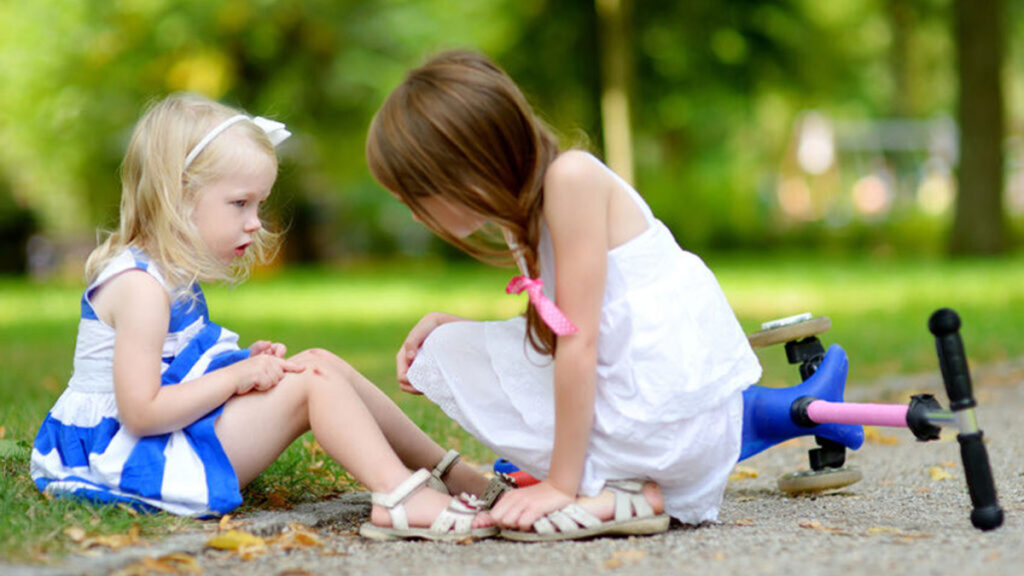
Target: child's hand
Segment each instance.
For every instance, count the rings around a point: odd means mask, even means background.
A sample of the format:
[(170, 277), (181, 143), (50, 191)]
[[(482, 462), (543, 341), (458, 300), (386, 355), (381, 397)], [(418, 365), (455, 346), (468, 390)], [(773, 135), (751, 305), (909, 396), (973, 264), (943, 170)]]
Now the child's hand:
[(260, 353), (252, 356), (233, 365), (239, 373), (236, 383), (236, 394), (241, 395), (253, 391), (263, 391), (271, 389), (279, 383), (287, 373), (302, 373), (306, 367), (289, 360), (284, 359), (270, 353)]
[(461, 321), (466, 319), (448, 314), (434, 312), (426, 315), (414, 326), (400, 348), (396, 356), (396, 363), (397, 379), (401, 390), (413, 394), (422, 394), (408, 382), (407, 374), (408, 370), (412, 364), (420, 347), (434, 329), (442, 324), (455, 321)]
[(251, 357), (262, 354), (269, 354), (283, 359), (287, 350), (286, 346), (282, 343), (278, 343), (265, 340), (255, 341), (249, 348)]
[(561, 509), (575, 501), (574, 497), (563, 492), (545, 480), (535, 485), (506, 492), (497, 502), (490, 512), (491, 516), (497, 524), (505, 528), (526, 531), (530, 530), (535, 522), (545, 515)]

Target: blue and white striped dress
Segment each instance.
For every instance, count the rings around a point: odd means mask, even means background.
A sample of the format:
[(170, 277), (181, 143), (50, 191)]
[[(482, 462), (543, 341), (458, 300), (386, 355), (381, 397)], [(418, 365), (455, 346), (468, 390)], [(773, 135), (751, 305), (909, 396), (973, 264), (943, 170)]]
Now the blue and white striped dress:
[[(121, 425), (114, 392), (113, 365), (115, 330), (98, 318), (89, 301), (96, 289), (123, 271), (138, 269), (149, 273), (167, 288), (162, 275), (142, 252), (129, 249), (111, 261), (83, 294), (73, 374), (66, 389), (48, 414), (36, 438), (31, 457), (31, 475), (40, 491), (56, 496), (73, 496), (101, 502), (122, 502), (142, 510), (162, 509), (179, 515), (202, 516), (225, 514), (239, 505), (242, 499), (235, 473), (213, 429), (223, 405), (182, 430), (149, 437), (136, 437)], [(237, 335), (209, 321), (206, 303), (198, 283), (193, 286), (196, 301), (180, 300), (172, 304), (168, 332), (162, 351), (161, 384), (167, 386), (194, 379), (205, 373), (248, 357), (248, 349), (239, 349)]]

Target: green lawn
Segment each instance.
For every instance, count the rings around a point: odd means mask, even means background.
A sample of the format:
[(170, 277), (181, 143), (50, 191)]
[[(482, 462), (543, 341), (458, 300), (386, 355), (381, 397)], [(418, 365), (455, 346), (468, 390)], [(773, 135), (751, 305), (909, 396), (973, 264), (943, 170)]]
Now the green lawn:
[[(972, 364), (1024, 356), (1024, 254), (1005, 259), (948, 261), (873, 260), (797, 255), (707, 257), (747, 332), (755, 331), (761, 321), (805, 311), (832, 317), (834, 327), (822, 340), (841, 343), (851, 358), (850, 387), (890, 374), (936, 371), (934, 345), (926, 325), (930, 312), (945, 305), (959, 311), (963, 319), (963, 336)], [(344, 357), (389, 393), (419, 424), (443, 444), (463, 450), (469, 459), (484, 463), (493, 456), (465, 435), (425, 400), (399, 393), (394, 382), (394, 353), (410, 327), (424, 313), (437, 309), (477, 318), (502, 318), (518, 313), (524, 298), (503, 295), (503, 287), (511, 272), (469, 263), (452, 266), (420, 262), (414, 265), (355, 265), (326, 269), (266, 272), (237, 288), (213, 287), (206, 290), (213, 320), (241, 334), (244, 343), (267, 338), (285, 342), (293, 352), (313, 346), (327, 348)], [(29, 446), (46, 411), (62, 390), (71, 370), (81, 286), (76, 283), (41, 284), (10, 278), (0, 280), (0, 433), (6, 452), (13, 445)], [(162, 515), (137, 517), (127, 511), (43, 500), (27, 477), (27, 455), (17, 449), (0, 457), (0, 558), (45, 560), (69, 546), (68, 527), (80, 527), (88, 534), (124, 533), (136, 523), (144, 536), (164, 533), (195, 522)], [(277, 464), (247, 490), (245, 509), (274, 507), (353, 489), (354, 483), (320, 453), (308, 436), (291, 447)], [(779, 348), (761, 352), (766, 385), (793, 384), (798, 378)]]

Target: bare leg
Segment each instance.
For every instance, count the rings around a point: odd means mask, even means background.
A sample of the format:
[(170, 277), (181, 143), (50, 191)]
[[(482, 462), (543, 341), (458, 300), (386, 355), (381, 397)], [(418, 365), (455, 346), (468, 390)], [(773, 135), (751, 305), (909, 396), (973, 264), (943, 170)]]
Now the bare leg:
[[(312, 350), (294, 356), (292, 360), (307, 365), (307, 371), (288, 375), (274, 388), (264, 393), (252, 393), (230, 399), (214, 428), (243, 486), (266, 468), (298, 435), (310, 428), (326, 452), (372, 491), (389, 493), (410, 475), (409, 470), (393, 449), (370, 409), (349, 380), (338, 375), (336, 356), (320, 350)], [(418, 491), (408, 502), (407, 509), (411, 525), (428, 526), (451, 498), (427, 489)], [(386, 526), (391, 521), (385, 511), (375, 506), (371, 518), (374, 523)], [(412, 450), (417, 444), (403, 445), (403, 450)], [(479, 525), (485, 525), (489, 518), (478, 518)]]
[[(343, 360), (327, 352), (324, 356), (324, 370), (348, 381), (371, 413), (394, 451), (406, 466), (411, 469), (425, 468), (431, 469), (441, 460), (446, 451), (425, 433), (385, 394), (375, 385)], [(471, 467), (460, 461), (443, 479), (453, 494), (464, 492), (481, 496), (488, 486), (488, 479)]]

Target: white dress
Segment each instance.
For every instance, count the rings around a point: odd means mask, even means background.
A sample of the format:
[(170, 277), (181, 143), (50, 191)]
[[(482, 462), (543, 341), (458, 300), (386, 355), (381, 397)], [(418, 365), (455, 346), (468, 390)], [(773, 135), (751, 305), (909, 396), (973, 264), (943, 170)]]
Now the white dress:
[[(683, 250), (634, 189), (616, 176), (644, 213), (649, 229), (609, 252), (597, 355), (597, 378), (594, 420), (580, 488), (581, 495), (597, 495), (607, 480), (640, 477), (656, 481), (664, 492), (666, 512), (687, 524), (716, 519), (727, 479), (739, 456), (742, 424), (742, 391), (759, 380), (762, 370), (714, 275), (697, 256)], [(499, 322), (454, 322), (437, 327), (425, 341), (407, 375), (412, 384), (485, 445), (536, 477), (547, 477), (554, 434), (553, 361), (534, 352), (525, 338), (525, 320), (521, 317)], [(541, 275), (547, 297), (554, 295), (555, 274), (551, 239), (545, 227), (540, 238)]]

